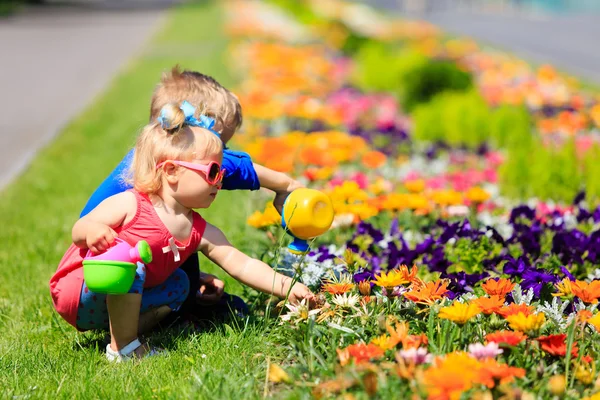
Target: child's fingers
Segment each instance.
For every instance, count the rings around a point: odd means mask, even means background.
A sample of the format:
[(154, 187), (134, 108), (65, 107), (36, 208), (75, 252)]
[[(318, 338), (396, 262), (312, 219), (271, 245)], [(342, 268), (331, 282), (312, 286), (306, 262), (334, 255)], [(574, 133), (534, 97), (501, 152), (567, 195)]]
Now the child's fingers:
[(109, 233), (110, 233), (107, 237), (109, 243), (112, 244), (116, 241), (115, 240), (118, 236), (118, 234), (113, 229), (109, 227)]

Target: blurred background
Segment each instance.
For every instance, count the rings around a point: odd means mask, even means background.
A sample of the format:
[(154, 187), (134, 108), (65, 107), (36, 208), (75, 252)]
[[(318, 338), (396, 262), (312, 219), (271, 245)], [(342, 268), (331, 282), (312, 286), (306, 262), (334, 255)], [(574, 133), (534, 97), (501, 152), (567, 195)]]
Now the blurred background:
[[(160, 26), (166, 10), (179, 0), (1, 0), (0, 8), (0, 44), (3, 54), (0, 78), (0, 106), (5, 114), (12, 117), (0, 123), (0, 189), (28, 163), (38, 149), (46, 143), (99, 93), (126, 62), (135, 58), (142, 46)], [(472, 37), (484, 45), (488, 44), (538, 64), (550, 63), (559, 69), (595, 84), (600, 83), (600, 55), (597, 44), (600, 33), (600, 0), (362, 0), (367, 4), (410, 18), (430, 21), (452, 34)], [(34, 105), (37, 111), (33, 113), (25, 105)]]

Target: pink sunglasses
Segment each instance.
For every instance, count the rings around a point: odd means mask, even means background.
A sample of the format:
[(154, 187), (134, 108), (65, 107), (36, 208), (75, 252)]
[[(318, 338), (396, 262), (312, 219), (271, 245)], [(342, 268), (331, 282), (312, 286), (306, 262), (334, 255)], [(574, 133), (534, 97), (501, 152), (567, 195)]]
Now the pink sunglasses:
[(198, 164), (189, 162), (173, 160), (167, 160), (158, 164), (156, 168), (158, 169), (167, 163), (171, 163), (182, 166), (189, 169), (196, 171), (203, 172), (206, 180), (208, 184), (215, 185), (220, 184), (226, 171), (222, 169), (219, 163), (212, 161), (207, 165)]

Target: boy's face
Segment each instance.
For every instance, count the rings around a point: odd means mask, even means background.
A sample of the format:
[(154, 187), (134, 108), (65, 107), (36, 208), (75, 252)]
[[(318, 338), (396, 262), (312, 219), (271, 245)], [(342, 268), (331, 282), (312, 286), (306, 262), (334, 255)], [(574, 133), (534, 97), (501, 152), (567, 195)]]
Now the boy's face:
[(220, 134), (222, 142), (225, 144), (230, 140), (235, 133), (235, 129), (231, 129), (227, 127), (225, 127), (221, 130)]

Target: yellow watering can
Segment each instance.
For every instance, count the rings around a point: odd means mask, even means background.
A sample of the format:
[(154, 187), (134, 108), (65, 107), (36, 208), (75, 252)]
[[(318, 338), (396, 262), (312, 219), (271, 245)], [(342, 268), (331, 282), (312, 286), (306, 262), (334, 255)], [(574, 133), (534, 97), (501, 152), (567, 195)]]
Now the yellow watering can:
[(314, 189), (301, 188), (293, 191), (286, 199), (283, 206), (282, 215), (282, 226), (294, 239), (292, 243), (288, 246), (288, 250), (294, 254), (302, 254), (307, 253), (309, 249), (308, 240), (321, 235), (330, 229), (334, 216), (334, 211), (331, 199), (324, 193)]

